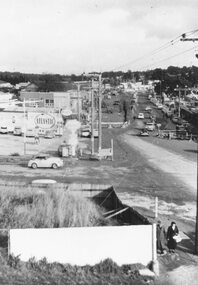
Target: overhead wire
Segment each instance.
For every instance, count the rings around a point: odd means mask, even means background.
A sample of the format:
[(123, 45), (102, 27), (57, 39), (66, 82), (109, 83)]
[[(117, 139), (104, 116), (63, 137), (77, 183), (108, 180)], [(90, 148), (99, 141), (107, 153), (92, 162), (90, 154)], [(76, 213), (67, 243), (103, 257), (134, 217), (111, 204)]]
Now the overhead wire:
[(140, 57), (136, 58), (136, 59), (126, 63), (117, 67), (113, 69), (113, 71), (125, 67), (129, 65), (137, 62), (142, 60), (147, 57), (150, 56), (154, 55), (162, 51), (163, 50), (168, 48), (174, 44), (178, 42), (179, 42), (179, 38), (176, 42), (176, 40), (173, 40), (169, 42), (154, 50), (153, 51), (146, 54)]
[(137, 62), (140, 61), (149, 56), (151, 56), (155, 55), (168, 48), (179, 42), (180, 42), (181, 37), (184, 35), (190, 35), (194, 34), (198, 32), (198, 29), (197, 29), (190, 31), (178, 36), (174, 39), (168, 42), (156, 49), (144, 55), (137, 58), (122, 65), (118, 66), (111, 71), (113, 71), (118, 70), (129, 65)]
[(156, 62), (145, 66), (140, 69), (146, 69), (144, 68), (150, 67), (156, 64), (157, 63), (162, 62), (167, 60), (178, 56), (188, 52), (198, 47), (198, 45), (195, 46), (191, 48), (181, 52), (172, 56), (170, 56), (161, 60), (159, 60)]

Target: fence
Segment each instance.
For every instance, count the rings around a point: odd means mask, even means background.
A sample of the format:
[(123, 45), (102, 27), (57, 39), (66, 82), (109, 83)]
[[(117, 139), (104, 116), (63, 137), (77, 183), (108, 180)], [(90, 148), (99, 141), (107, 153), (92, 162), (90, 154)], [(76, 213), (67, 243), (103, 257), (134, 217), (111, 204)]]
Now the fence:
[(190, 134), (186, 131), (182, 130), (159, 130), (158, 135), (160, 138), (177, 139), (193, 140), (197, 140), (198, 135)]

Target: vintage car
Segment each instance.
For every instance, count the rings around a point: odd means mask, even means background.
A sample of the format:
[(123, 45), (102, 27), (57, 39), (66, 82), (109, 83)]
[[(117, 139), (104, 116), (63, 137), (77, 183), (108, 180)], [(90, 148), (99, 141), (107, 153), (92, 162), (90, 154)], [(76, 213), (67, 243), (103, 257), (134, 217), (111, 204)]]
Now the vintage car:
[(144, 119), (144, 114), (143, 113), (139, 113), (137, 118), (140, 119)]
[(28, 167), (35, 169), (38, 168), (51, 168), (55, 169), (63, 166), (63, 160), (57, 157), (52, 157), (47, 154), (39, 154), (39, 155), (32, 157), (32, 158), (28, 163)]

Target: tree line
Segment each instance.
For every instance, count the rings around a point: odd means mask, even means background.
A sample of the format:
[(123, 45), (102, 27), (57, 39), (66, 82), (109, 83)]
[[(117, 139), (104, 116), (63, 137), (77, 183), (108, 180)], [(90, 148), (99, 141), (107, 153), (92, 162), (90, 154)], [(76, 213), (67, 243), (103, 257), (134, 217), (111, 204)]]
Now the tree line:
[[(129, 70), (125, 72), (123, 71), (107, 71), (102, 73), (103, 83), (108, 83), (112, 86), (118, 86), (121, 82), (126, 81), (132, 81), (134, 82), (141, 81), (146, 84), (150, 80), (156, 80), (156, 90), (161, 92), (165, 91), (172, 92), (177, 86), (182, 87), (196, 87), (198, 84), (198, 67), (195, 66), (187, 67), (186, 66), (182, 67), (170, 66), (166, 69), (156, 68), (156, 69), (144, 71), (133, 71)], [(72, 84), (76, 81), (80, 81), (87, 80), (84, 74), (78, 75), (73, 74), (69, 75), (53, 74), (35, 74), (31, 73), (9, 72), (0, 72), (0, 80), (3, 81), (8, 82), (14, 85), (21, 82), (28, 82), (35, 83), (38, 87), (38, 91), (65, 91), (72, 88), (77, 88)]]

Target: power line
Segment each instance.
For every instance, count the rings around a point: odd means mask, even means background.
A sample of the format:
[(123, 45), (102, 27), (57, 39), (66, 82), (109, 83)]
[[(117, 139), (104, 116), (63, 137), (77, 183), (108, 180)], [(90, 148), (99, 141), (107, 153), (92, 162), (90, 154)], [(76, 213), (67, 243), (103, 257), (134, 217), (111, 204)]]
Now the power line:
[(117, 67), (113, 69), (113, 71), (119, 69), (123, 68), (124, 67), (137, 62), (142, 60), (147, 57), (150, 56), (154, 55), (162, 51), (163, 50), (168, 48), (176, 43), (180, 41), (179, 38), (179, 36), (177, 41), (175, 40), (170, 41), (170, 42), (165, 44), (153, 51), (146, 54), (142, 56), (137, 58), (137, 59), (131, 61)]
[(156, 54), (160, 52), (165, 49), (166, 49), (175, 44), (179, 42), (180, 40), (179, 38), (182, 36), (178, 36), (178, 37), (173, 40), (172, 40), (169, 42), (154, 50), (140, 57), (136, 58), (136, 59), (119, 66), (113, 69), (113, 71), (124, 67), (133, 63), (137, 63), (136, 62), (141, 60), (149, 56), (155, 55)]
[(155, 55), (160, 52), (170, 47), (179, 42), (180, 42), (180, 38), (184, 35), (190, 35), (194, 34), (198, 32), (198, 29), (197, 29), (187, 32), (184, 34), (178, 36), (174, 39), (168, 42), (156, 49), (144, 55), (133, 60), (128, 62), (113, 69), (113, 71), (120, 69), (129, 65), (137, 62), (140, 61), (149, 56)]
[(142, 67), (141, 69), (145, 69), (154, 65), (157, 63), (162, 62), (167, 60), (178, 56), (188, 52), (198, 47), (198, 45), (194, 46), (194, 47), (179, 53), (169, 57), (163, 59), (156, 62), (152, 64), (147, 65)]

